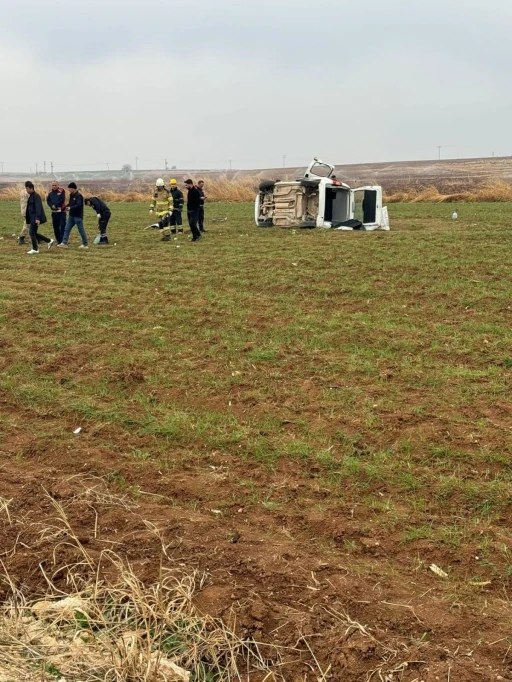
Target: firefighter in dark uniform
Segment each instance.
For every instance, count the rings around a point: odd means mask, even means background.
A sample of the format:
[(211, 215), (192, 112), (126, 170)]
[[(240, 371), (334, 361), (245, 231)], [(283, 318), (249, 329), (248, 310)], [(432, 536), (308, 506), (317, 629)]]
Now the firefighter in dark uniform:
[(182, 212), (184, 205), (184, 194), (178, 187), (176, 179), (170, 179), (170, 191), (173, 201), (173, 209), (170, 214), (170, 220), (171, 232), (174, 233), (178, 232), (183, 233)]

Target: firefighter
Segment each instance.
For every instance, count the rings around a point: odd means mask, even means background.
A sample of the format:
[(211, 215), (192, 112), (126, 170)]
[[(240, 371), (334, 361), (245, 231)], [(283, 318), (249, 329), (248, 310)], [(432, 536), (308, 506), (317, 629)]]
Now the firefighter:
[(183, 193), (178, 187), (176, 179), (170, 179), (170, 190), (173, 202), (173, 210), (170, 218), (171, 232), (174, 233), (178, 232), (183, 233), (182, 214), (184, 203), (184, 197)]
[(173, 201), (171, 193), (165, 186), (163, 178), (158, 178), (155, 184), (155, 189), (149, 212), (151, 216), (154, 212), (160, 220), (149, 227), (162, 230), (162, 241), (170, 241), (171, 238), (170, 217), (173, 211)]

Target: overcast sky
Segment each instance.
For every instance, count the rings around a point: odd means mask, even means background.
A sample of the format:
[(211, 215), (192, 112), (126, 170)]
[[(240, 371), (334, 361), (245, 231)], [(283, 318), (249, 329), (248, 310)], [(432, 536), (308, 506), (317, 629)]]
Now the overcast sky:
[(314, 155), (340, 164), (363, 162), (436, 158), (439, 144), (445, 157), (512, 155), (512, 89), (510, 85), (512, 0), (170, 0), (84, 0), (78, 3), (55, 0), (0, 0), (0, 158), (6, 170), (26, 170), (53, 161), (57, 172), (69, 168), (117, 168), (138, 158), (139, 168), (162, 168), (166, 157), (170, 165), (208, 168), (237, 167), (244, 168), (281, 166), (284, 154), (288, 165), (301, 165)]

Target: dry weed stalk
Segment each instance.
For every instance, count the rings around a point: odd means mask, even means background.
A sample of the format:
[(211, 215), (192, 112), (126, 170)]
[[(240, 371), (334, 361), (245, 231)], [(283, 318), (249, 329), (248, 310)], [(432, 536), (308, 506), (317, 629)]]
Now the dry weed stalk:
[[(27, 680), (48, 680), (63, 677), (69, 682), (188, 682), (192, 674), (196, 680), (241, 681), (243, 665), (244, 675), (257, 670), (275, 679), (280, 676), (270, 668), (279, 668), (281, 661), (278, 647), (264, 647), (272, 652), (273, 660), (271, 664), (263, 657), (254, 641), (241, 639), (220, 620), (198, 613), (193, 602), (194, 594), (205, 585), (207, 577), (196, 572), (185, 574), (162, 555), (159, 578), (156, 583), (146, 584), (137, 577), (129, 563), (113, 551), (105, 549), (96, 559), (89, 554), (73, 530), (62, 505), (46, 493), (56, 512), (56, 522), (40, 532), (47, 539), (53, 537), (58, 541), (52, 554), (55, 563), (59, 545), (66, 544), (79, 551), (81, 560), (70, 566), (55, 566), (54, 576), (65, 571), (68, 589), (59, 588), (39, 565), (48, 586), (46, 594), (36, 599), (29, 599), (20, 591), (2, 563), (2, 580), (11, 597), (0, 609), (0, 681), (23, 682)], [(149, 528), (158, 535), (158, 528)]]
[[(389, 204), (398, 203), (507, 202), (512, 201), (512, 184), (500, 180), (486, 185), (477, 185), (469, 189), (442, 193), (434, 186), (415, 188), (411, 187), (385, 194), (384, 201)], [(254, 201), (261, 178), (254, 176), (245, 176), (232, 180), (225, 176), (207, 179), (207, 192), (209, 201), (246, 202)], [(154, 188), (149, 182), (134, 181), (117, 190), (115, 184), (93, 189), (83, 185), (80, 189), (85, 196), (97, 195), (108, 203), (124, 203), (149, 202)], [(0, 200), (18, 201), (20, 194), (24, 189), (22, 184), (6, 186), (0, 192)], [(49, 187), (37, 184), (36, 190), (45, 197)]]
[[(214, 202), (218, 201), (239, 202), (254, 201), (260, 180), (256, 177), (248, 176), (233, 180), (221, 176), (217, 178), (208, 179), (206, 188), (209, 201)], [(117, 191), (107, 184), (103, 187), (90, 189), (85, 185), (79, 188), (84, 196), (98, 196), (107, 203), (126, 203), (145, 202), (149, 204), (155, 187), (151, 183), (135, 181), (124, 186), (121, 190)], [(0, 201), (19, 201), (20, 193), (24, 191), (24, 184), (14, 184), (3, 188), (0, 192)], [(48, 191), (48, 186), (36, 184), (36, 191), (45, 197)]]

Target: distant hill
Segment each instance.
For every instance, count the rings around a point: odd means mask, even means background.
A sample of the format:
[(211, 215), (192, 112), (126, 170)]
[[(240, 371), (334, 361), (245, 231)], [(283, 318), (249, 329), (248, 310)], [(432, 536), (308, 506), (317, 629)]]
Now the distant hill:
[[(512, 182), (512, 156), (502, 157), (460, 159), (436, 161), (430, 160), (356, 164), (336, 164), (338, 178), (353, 186), (358, 185), (381, 184), (388, 193), (407, 188), (421, 188), (434, 185), (441, 191), (453, 192), (471, 188), (477, 185), (493, 183), (497, 181)], [(238, 180), (249, 177), (279, 179), (291, 179), (302, 175), (305, 167), (242, 170), (208, 169), (139, 170), (127, 173), (120, 170), (74, 171), (53, 175), (49, 173), (38, 173), (37, 182), (45, 184), (55, 178), (63, 183), (74, 180), (90, 187), (105, 187), (114, 186), (118, 188), (132, 186), (142, 183), (153, 182), (155, 178), (163, 176), (167, 182), (170, 177), (175, 177), (180, 181), (188, 177), (210, 179), (224, 177), (229, 180)], [(16, 173), (0, 173), (0, 186), (22, 182), (28, 178), (28, 174)]]

